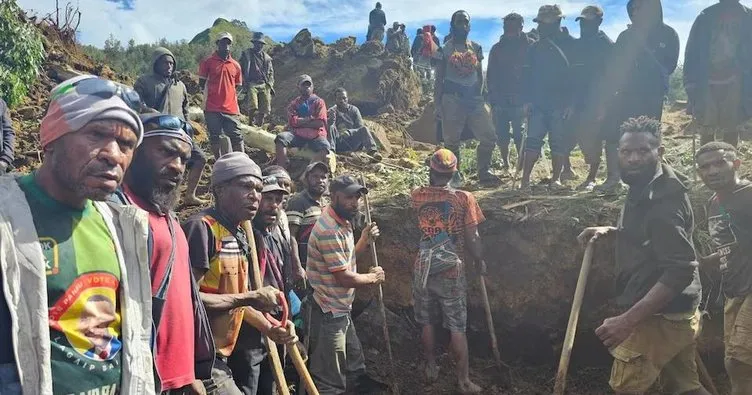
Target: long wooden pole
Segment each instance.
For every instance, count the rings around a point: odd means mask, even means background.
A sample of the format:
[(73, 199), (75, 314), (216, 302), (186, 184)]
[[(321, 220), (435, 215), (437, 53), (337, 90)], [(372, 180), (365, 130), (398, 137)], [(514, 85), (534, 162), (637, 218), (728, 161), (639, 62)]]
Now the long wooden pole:
[(493, 353), (498, 366), (501, 368), (505, 365), (501, 359), (500, 353), (496, 336), (495, 327), (492, 316), (490, 306), (486, 285), (485, 279), (485, 275), (480, 275), (480, 280), (481, 292), (484, 305), (485, 314), (490, 336), (492, 348)]
[[(272, 369), (278, 389), (280, 395), (290, 395), (289, 390), (280, 358), (276, 345), (269, 337), (266, 337), (266, 342)], [(254, 250), (251, 254), (251, 267), (253, 275), (254, 289), (257, 290), (263, 287), (263, 279), (261, 278), (260, 267), (256, 250), (255, 237), (249, 221), (245, 221), (242, 225), (247, 236), (249, 245)], [(312, 395), (319, 395), (312, 378), (305, 365), (305, 363), (297, 347), (294, 345), (289, 347), (291, 358), (296, 369), (304, 382), (309, 394)]]
[(591, 268), (594, 246), (593, 241), (589, 241), (583, 259), (578, 279), (570, 313), (566, 334), (562, 350), (554, 388), (554, 395), (563, 395), (565, 391), (567, 374), (575, 337), (581, 308), (583, 300), (589, 273)]

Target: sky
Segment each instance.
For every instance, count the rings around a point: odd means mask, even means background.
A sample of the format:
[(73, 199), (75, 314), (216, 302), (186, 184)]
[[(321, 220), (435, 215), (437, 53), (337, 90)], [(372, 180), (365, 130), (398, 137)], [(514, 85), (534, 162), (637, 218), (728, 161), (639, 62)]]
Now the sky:
[[(376, 0), (105, 0), (61, 0), (60, 5), (68, 1), (82, 12), (78, 35), (81, 43), (102, 47), (110, 34), (124, 43), (132, 39), (137, 43), (153, 43), (164, 37), (170, 41), (190, 39), (211, 25), (217, 17), (244, 20), (252, 30), (263, 32), (276, 41), (287, 42), (300, 30), (307, 27), (313, 34), (330, 43), (344, 36), (355, 36), (362, 44), (367, 29), (368, 15)], [(517, 12), (525, 17), (525, 30), (535, 27), (532, 20), (543, 1), (517, 0), (401, 0), (397, 1), (381, 0), (389, 24), (396, 20), (406, 25), (411, 40), (417, 29), (426, 24), (436, 25), (440, 36), (446, 33), (452, 13), (461, 8), (470, 13), (472, 28), (470, 38), (482, 45), (486, 53), (497, 42), (502, 31), (501, 18), (508, 13)], [(579, 37), (579, 29), (575, 19), (586, 5), (599, 4), (605, 11), (602, 29), (614, 40), (627, 26), (626, 0), (557, 0), (566, 15), (564, 23), (575, 37)], [(665, 22), (676, 29), (680, 37), (683, 51), (692, 23), (701, 10), (718, 0), (663, 0)], [(55, 0), (17, 0), (21, 7), (35, 14), (44, 16), (55, 10)], [(749, 6), (750, 0), (741, 2)]]

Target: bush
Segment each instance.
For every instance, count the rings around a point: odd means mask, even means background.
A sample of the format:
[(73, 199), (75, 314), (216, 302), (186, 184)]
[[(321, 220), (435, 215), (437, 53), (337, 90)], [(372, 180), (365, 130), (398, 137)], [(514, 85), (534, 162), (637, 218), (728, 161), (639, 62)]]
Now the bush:
[(667, 98), (670, 103), (674, 103), (678, 100), (687, 100), (687, 95), (683, 85), (683, 69), (680, 65), (670, 77), (669, 84), (669, 90), (667, 96)]
[(0, 55), (0, 96), (11, 106), (20, 103), (27, 93), (30, 86), (37, 77), (45, 57), (42, 36), (35, 26), (26, 20), (23, 12), (18, 6), (14, 0), (1, 0), (0, 5)]

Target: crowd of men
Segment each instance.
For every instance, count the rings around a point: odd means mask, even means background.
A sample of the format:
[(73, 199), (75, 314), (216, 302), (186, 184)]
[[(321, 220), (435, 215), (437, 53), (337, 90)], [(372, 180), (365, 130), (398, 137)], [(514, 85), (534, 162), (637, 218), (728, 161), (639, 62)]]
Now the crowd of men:
[[(369, 190), (351, 175), (334, 176), (323, 158), (331, 150), (330, 131), (344, 134), (342, 149), (376, 151), (357, 108), (349, 104), (346, 90), (336, 91), (337, 105), (328, 109), (306, 74), (298, 80), (300, 95), (288, 107), (290, 131), (277, 136), (278, 164), (263, 169), (245, 154), (238, 124), (237, 88), (252, 91), (251, 118), (262, 124), (273, 92), (271, 60), (256, 47), (264, 47), (261, 34), (239, 64), (230, 57), (232, 36), (224, 33), (217, 41), (217, 51), (200, 65), (214, 161), (211, 176), (212, 204), (181, 223), (175, 215), (180, 186), (188, 170), (188, 198), (196, 198), (192, 177), (200, 178), (207, 159), (194, 142), (187, 116), (185, 86), (174, 79), (175, 55), (158, 48), (152, 60), (153, 72), (138, 79), (135, 89), (90, 75), (73, 78), (54, 87), (38, 134), (44, 155), (40, 168), (29, 173), (0, 176), (0, 394), (273, 394), (274, 384), (269, 349), (299, 346), (298, 328), (291, 321), (275, 322), (304, 300), (308, 312), (309, 368), (321, 394), (366, 393), (385, 389), (366, 374), (365, 357), (351, 316), (355, 290), (383, 283), (386, 275), (379, 266), (359, 274), (357, 261), (381, 234), (377, 224), (357, 221), (360, 201)], [(580, 16), (583, 37), (577, 41), (561, 28), (561, 9), (546, 5), (539, 10), (535, 39), (522, 32), (522, 17), (513, 14), (505, 18), (505, 35), (492, 51), (490, 62), (507, 71), (488, 93), (496, 121), (512, 127), (515, 144), (527, 154), (523, 160), (528, 177), (546, 134), (554, 138), (555, 175), (560, 179), (568, 167), (564, 153), (573, 147), (572, 140), (555, 140), (564, 120), (576, 119), (580, 133), (611, 144), (615, 156), (608, 173), (630, 187), (617, 225), (584, 229), (578, 240), (585, 244), (616, 237), (616, 301), (622, 312), (605, 320), (595, 333), (615, 358), (609, 384), (617, 394), (644, 394), (660, 377), (665, 389), (677, 394), (705, 395), (695, 358), (702, 290), (698, 269), (721, 272), (725, 299), (724, 319), (725, 363), (734, 395), (752, 394), (752, 186), (739, 176), (738, 131), (727, 119), (730, 104), (738, 106), (737, 119), (744, 120), (749, 66), (738, 63), (752, 41), (752, 11), (733, 0), (724, 0), (701, 14), (692, 30), (687, 58), (702, 59), (686, 79), (694, 116), (723, 133), (725, 142), (708, 141), (695, 154), (698, 174), (714, 195), (707, 203), (707, 222), (714, 253), (699, 257), (691, 240), (695, 224), (686, 177), (665, 163), (660, 116), (666, 78), (674, 59), (675, 32), (661, 22), (659, 0), (631, 0), (627, 7), (634, 23), (613, 45), (598, 28), (603, 16), (599, 7), (587, 6)], [(471, 381), (466, 331), (469, 270), (487, 272), (479, 226), (486, 218), (472, 193), (453, 188), (461, 159), (453, 151), (468, 126), (482, 142), (478, 148), (479, 178), (491, 182), (490, 155), (496, 142), (490, 107), (483, 96), (482, 48), (468, 39), (470, 17), (460, 10), (451, 19), (452, 31), (437, 62), (436, 91), (448, 149), (439, 149), (428, 159), (429, 183), (410, 194), (421, 236), (412, 279), (415, 319), (420, 326), (427, 381), (440, 377), (435, 351), (438, 325), (449, 331), (459, 393), (482, 393), (483, 389)], [(304, 169), (302, 190), (292, 195), (294, 182), (287, 171), (286, 148), (307, 145), (319, 155)], [(618, 130), (606, 137), (602, 123), (612, 115), (591, 100), (614, 90), (619, 105)], [(3, 102), (0, 169), (4, 173), (12, 164), (13, 131)], [(567, 52), (586, 41), (592, 58), (574, 57), (581, 68), (571, 67)], [(609, 77), (618, 54), (631, 57), (616, 84)], [(529, 109), (531, 118), (527, 140), (522, 140), (519, 119)], [(587, 85), (565, 77), (578, 70), (592, 79)], [(517, 89), (530, 82), (533, 90), (512, 92), (496, 88)], [(220, 144), (223, 133), (230, 139), (229, 153)], [(595, 56), (607, 47), (609, 57)], [(727, 48), (745, 48), (734, 55)]]

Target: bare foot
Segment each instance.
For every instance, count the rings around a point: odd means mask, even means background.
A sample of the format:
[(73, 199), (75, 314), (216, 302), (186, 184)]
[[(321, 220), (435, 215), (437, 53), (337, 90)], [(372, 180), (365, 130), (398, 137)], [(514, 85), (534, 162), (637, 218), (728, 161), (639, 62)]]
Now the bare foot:
[(428, 362), (426, 365), (425, 370), (426, 377), (428, 381), (428, 382), (432, 383), (436, 381), (438, 379), (439, 369), (435, 362), (431, 363), (432, 362)]
[(194, 195), (184, 196), (183, 203), (187, 206), (199, 206), (204, 205), (208, 203), (208, 201), (200, 199)]
[(462, 394), (477, 394), (482, 392), (482, 388), (474, 383), (468, 379), (467, 381), (461, 381), (459, 384), (459, 392)]

